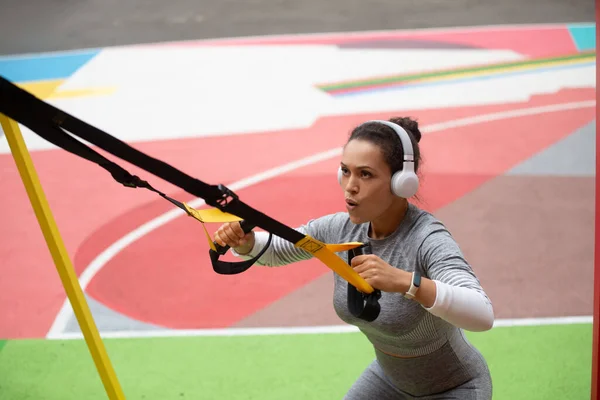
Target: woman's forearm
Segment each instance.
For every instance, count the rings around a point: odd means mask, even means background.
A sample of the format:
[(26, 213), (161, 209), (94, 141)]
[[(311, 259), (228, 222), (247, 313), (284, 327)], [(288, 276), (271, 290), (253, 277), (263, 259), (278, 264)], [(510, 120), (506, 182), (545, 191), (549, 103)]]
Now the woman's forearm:
[[(494, 315), (492, 306), (480, 292), (474, 289), (458, 286), (454, 286), (440, 281), (432, 280), (422, 277), (421, 284), (413, 300), (418, 302), (429, 312), (449, 322), (458, 327), (472, 331), (485, 331), (492, 328), (494, 321)], [(413, 274), (405, 271), (399, 271), (403, 277), (399, 279), (398, 292), (405, 293), (409, 290)]]

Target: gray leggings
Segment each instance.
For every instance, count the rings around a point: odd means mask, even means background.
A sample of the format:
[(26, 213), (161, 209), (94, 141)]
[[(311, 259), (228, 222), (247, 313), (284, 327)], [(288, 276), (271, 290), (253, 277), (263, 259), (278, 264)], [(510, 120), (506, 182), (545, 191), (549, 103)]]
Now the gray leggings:
[(489, 373), (484, 373), (463, 384), (442, 393), (438, 393), (431, 395), (415, 397), (397, 388), (385, 375), (378, 361), (376, 359), (368, 366), (346, 394), (343, 400), (409, 400), (416, 399), (439, 400), (446, 399), (469, 400), (492, 400), (492, 383)]

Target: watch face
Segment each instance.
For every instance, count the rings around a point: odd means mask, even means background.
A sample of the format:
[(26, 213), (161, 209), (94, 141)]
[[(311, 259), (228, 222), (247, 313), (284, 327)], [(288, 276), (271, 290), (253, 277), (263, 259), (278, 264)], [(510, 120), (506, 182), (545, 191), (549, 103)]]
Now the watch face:
[(416, 273), (415, 272), (413, 284), (418, 287), (419, 287), (421, 282), (421, 278), (420, 274)]

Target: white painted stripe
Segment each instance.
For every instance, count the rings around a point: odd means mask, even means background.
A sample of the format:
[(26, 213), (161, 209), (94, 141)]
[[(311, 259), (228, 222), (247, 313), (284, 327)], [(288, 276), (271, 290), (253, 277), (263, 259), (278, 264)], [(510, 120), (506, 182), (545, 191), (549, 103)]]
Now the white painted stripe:
[[(101, 332), (102, 338), (136, 338), (159, 337), (187, 337), (206, 336), (210, 337), (233, 336), (257, 336), (280, 335), (333, 334), (359, 332), (356, 327), (348, 325), (334, 325), (330, 326), (289, 327), (271, 327), (249, 328), (234, 328), (212, 329), (167, 330), (129, 331), (121, 331)], [(83, 334), (76, 332), (69, 332), (54, 336), (48, 339), (78, 339), (83, 338)]]
[[(95, 258), (84, 270), (79, 279), (81, 287), (84, 291), (97, 273), (113, 258), (128, 246), (149, 233), (180, 216), (185, 215), (182, 210), (176, 208), (153, 219), (130, 232), (112, 244)], [(430, 125), (422, 128), (423, 133), (431, 133), (457, 127), (473, 125), (487, 122), (533, 115), (584, 108), (595, 107), (595, 100), (565, 103), (511, 110), (458, 119)], [(341, 148), (335, 148), (280, 166), (276, 167), (258, 174), (236, 182), (228, 186), (233, 190), (239, 190), (303, 167), (341, 155)], [(67, 297), (64, 302), (47, 335), (48, 338), (60, 336), (64, 330), (73, 311)], [(203, 199), (196, 199), (188, 203), (191, 207), (198, 208), (205, 204)]]
[(432, 132), (444, 130), (459, 127), (501, 120), (547, 113), (585, 108), (595, 107), (597, 101), (593, 100), (575, 102), (554, 104), (542, 106), (510, 110), (487, 114), (434, 124), (424, 127), (422, 131), (431, 133)]
[[(92, 260), (90, 264), (86, 267), (79, 278), (81, 288), (85, 291), (90, 282), (103, 267), (120, 252), (125, 248), (144, 236), (175, 219), (186, 214), (180, 208), (174, 208), (142, 225), (124, 236), (112, 244), (105, 250)], [(231, 190), (236, 191), (259, 183), (302, 167), (310, 165), (337, 156), (341, 154), (341, 148), (336, 148), (323, 152), (273, 168), (255, 175), (236, 182), (228, 186)], [(73, 311), (71, 304), (66, 298), (58, 314), (51, 327), (47, 336), (51, 337), (63, 331)], [(187, 203), (194, 208), (199, 208), (205, 205), (205, 200), (197, 198)]]
[(499, 319), (495, 321), (494, 326), (495, 327), (530, 326), (555, 325), (587, 324), (591, 324), (593, 321), (593, 316), (573, 316), (571, 317), (555, 317), (533, 318), (511, 319)]
[[(180, 330), (122, 331), (105, 332), (101, 333), (101, 338), (141, 338), (164, 337), (216, 337), (249, 336), (290, 335), (327, 334), (357, 333), (360, 331), (355, 326), (347, 325), (333, 325), (329, 326), (285, 327), (237, 328)], [(493, 327), (538, 326), (571, 325), (576, 324), (592, 324), (593, 320), (593, 316), (581, 316), (577, 317), (530, 318), (518, 319), (497, 319)], [(83, 339), (82, 333), (64, 333), (59, 335), (54, 336), (48, 339)]]

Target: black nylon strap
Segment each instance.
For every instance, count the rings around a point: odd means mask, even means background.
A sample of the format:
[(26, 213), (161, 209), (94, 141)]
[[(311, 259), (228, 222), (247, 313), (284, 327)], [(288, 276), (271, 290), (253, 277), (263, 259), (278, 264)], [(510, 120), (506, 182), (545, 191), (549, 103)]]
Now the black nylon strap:
[(300, 241), (304, 235), (240, 201), (237, 195), (223, 185), (210, 185), (192, 177), (164, 162), (139, 151), (113, 136), (66, 113), (41, 100), (0, 76), (0, 112), (25, 126), (55, 145), (98, 164), (110, 172), (114, 179), (127, 186), (136, 187), (133, 182), (137, 179), (125, 170), (69, 135), (74, 135), (112, 154), (181, 188), (191, 194), (201, 198), (209, 205), (249, 221), (254, 225), (262, 228), (293, 243)]
[[(130, 173), (72, 136), (76, 136), (180, 188), (193, 195), (204, 199), (206, 204), (244, 219), (247, 228), (259, 226), (270, 233), (267, 246), (253, 259), (236, 263), (223, 262), (218, 259), (227, 249), (217, 247), (217, 251), (210, 250), (210, 257), (215, 271), (222, 274), (236, 274), (247, 270), (266, 250), (271, 241), (272, 235), (276, 235), (294, 244), (305, 238), (303, 234), (242, 202), (235, 193), (223, 185), (210, 185), (192, 177), (164, 162), (139, 151), (124, 142), (93, 126), (41, 100), (0, 76), (0, 113), (27, 127), (54, 145), (97, 164), (109, 172), (116, 181), (127, 187), (148, 189), (157, 193), (178, 207), (188, 212), (184, 205), (152, 187), (149, 183)], [(352, 313), (357, 317), (371, 321), (375, 319), (379, 312), (379, 305), (377, 301), (380, 295), (378, 290), (366, 296), (367, 304), (363, 304), (364, 295), (349, 283), (348, 304)]]

